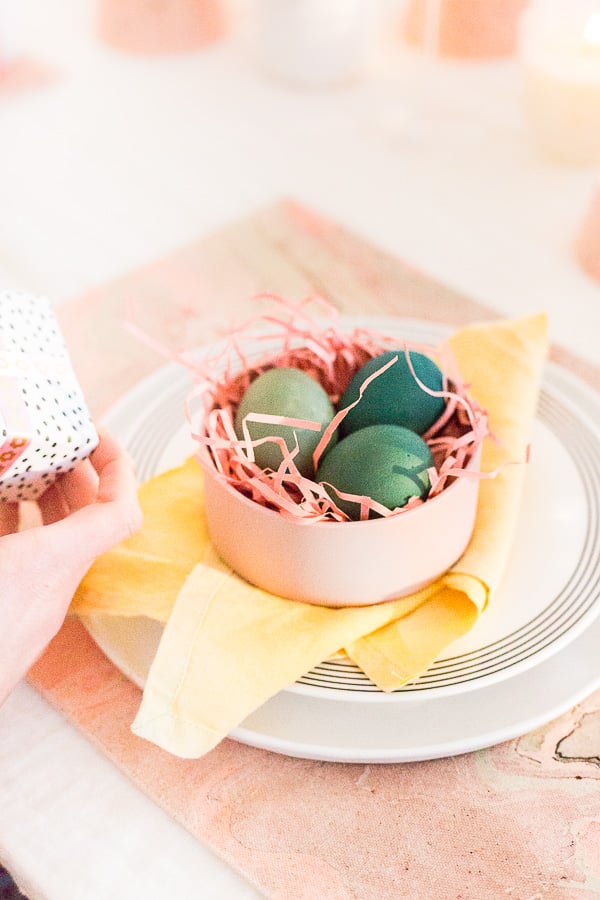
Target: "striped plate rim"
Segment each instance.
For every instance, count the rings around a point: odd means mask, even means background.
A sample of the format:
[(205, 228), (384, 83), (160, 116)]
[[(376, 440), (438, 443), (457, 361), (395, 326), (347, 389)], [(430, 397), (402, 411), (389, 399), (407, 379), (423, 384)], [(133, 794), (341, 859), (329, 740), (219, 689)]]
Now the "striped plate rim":
[[(600, 598), (600, 438), (597, 428), (580, 412), (575, 397), (565, 392), (556, 379), (545, 376), (539, 400), (537, 415), (567, 450), (577, 470), (585, 492), (586, 531), (578, 561), (569, 578), (539, 613), (515, 630), (470, 652), (439, 658), (421, 677), (386, 695), (352, 662), (345, 658), (330, 659), (316, 666), (299, 679), (289, 690), (315, 694), (361, 699), (368, 695), (384, 699), (401, 695), (425, 696), (427, 692), (437, 695), (478, 686), (483, 681), (497, 680), (541, 660), (552, 646), (570, 635), (575, 636), (596, 611)], [(139, 479), (144, 481), (160, 471), (166, 447), (182, 426), (182, 408), (191, 386), (187, 372), (175, 366), (166, 366), (132, 390), (138, 391), (147, 386), (147, 404), (140, 415), (139, 407), (131, 410), (134, 421), (123, 440), (135, 460)], [(357, 324), (410, 339), (436, 343), (448, 333), (448, 328), (418, 321), (370, 317), (344, 319), (350, 328)], [(106, 418), (108, 426), (112, 420), (122, 427), (128, 401), (126, 396)]]

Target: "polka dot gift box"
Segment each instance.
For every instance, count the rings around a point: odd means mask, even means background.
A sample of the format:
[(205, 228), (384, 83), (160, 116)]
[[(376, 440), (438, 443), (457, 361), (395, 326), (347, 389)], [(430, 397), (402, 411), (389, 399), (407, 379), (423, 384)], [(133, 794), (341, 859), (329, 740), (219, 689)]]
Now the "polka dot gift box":
[(98, 437), (72, 367), (57, 321), (47, 300), (27, 294), (15, 292), (0, 292), (0, 501), (7, 502), (38, 498), (60, 472), (68, 471), (89, 455), (98, 443)]

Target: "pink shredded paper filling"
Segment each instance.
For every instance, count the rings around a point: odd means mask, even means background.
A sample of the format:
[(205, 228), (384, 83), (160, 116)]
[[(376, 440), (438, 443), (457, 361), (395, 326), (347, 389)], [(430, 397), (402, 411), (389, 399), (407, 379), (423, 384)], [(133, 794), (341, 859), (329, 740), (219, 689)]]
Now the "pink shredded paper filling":
[[(373, 513), (380, 516), (401, 515), (439, 495), (455, 478), (465, 476), (486, 477), (465, 468), (489, 432), (487, 413), (469, 396), (447, 343), (434, 348), (358, 327), (348, 332), (335, 327), (337, 313), (324, 299), (312, 297), (295, 306), (274, 295), (259, 295), (269, 301), (270, 311), (253, 317), (231, 332), (218, 352), (198, 359), (183, 353), (177, 359), (188, 368), (196, 385), (185, 405), (193, 437), (199, 444), (199, 457), (214, 468), (233, 488), (260, 504), (279, 511), (284, 516), (308, 521), (348, 521), (348, 517), (335, 503), (336, 496), (361, 504), (361, 521)], [(355, 374), (368, 360), (390, 350), (405, 354), (412, 375), (426, 393), (445, 398), (444, 413), (423, 436), (433, 455), (435, 465), (428, 471), (431, 487), (425, 500), (414, 497), (402, 508), (390, 510), (368, 497), (338, 493), (300, 474), (294, 461), (299, 449), (297, 444), (290, 450), (281, 436), (251, 441), (246, 421), (270, 422), (319, 431), (319, 423), (283, 417), (252, 414), (243, 422), (244, 439), (238, 439), (233, 425), (237, 408), (251, 381), (272, 367), (296, 367), (319, 381), (335, 406)], [(412, 350), (432, 357), (444, 375), (442, 391), (432, 391), (417, 378), (409, 355)], [(368, 385), (394, 363), (390, 361), (362, 382), (358, 401), (337, 412), (320, 439), (313, 456), (315, 468), (332, 435), (351, 407), (358, 403)], [(254, 461), (254, 446), (272, 440), (280, 445), (283, 458), (277, 470), (262, 470)], [(200, 397), (202, 413), (192, 413), (192, 400)], [(270, 348), (256, 355), (256, 345), (262, 342)]]

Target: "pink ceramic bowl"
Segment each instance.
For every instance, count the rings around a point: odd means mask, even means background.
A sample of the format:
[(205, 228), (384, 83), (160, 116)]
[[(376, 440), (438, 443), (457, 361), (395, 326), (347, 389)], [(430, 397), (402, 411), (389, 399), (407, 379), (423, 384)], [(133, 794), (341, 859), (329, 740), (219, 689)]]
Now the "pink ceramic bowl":
[[(390, 517), (351, 522), (316, 522), (292, 520), (247, 498), (219, 476), (207, 455), (200, 453), (205, 479), (205, 507), (211, 538), (220, 555), (238, 574), (267, 591), (294, 600), (334, 607), (372, 605), (406, 595), (432, 582), (456, 562), (467, 546), (474, 527), (479, 481), (477, 477), (459, 477), (436, 497), (405, 513)], [(478, 451), (467, 468), (478, 471), (480, 456)]]
[(576, 241), (575, 250), (577, 259), (585, 272), (593, 278), (600, 282), (600, 189), (598, 189), (587, 212)]

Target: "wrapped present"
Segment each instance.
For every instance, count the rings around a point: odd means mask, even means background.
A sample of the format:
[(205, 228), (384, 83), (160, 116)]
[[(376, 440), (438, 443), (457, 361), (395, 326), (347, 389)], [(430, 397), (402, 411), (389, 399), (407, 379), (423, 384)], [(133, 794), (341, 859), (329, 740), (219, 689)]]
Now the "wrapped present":
[(48, 300), (27, 294), (5, 291), (0, 294), (0, 501), (7, 502), (38, 498), (59, 474), (69, 470), (89, 455), (98, 443), (98, 437), (72, 366), (59, 326)]

